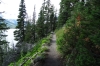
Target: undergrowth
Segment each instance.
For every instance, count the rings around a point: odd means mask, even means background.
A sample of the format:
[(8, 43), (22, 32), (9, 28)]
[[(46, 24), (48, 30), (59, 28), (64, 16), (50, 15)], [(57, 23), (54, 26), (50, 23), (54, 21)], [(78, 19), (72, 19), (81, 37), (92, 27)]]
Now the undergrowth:
[[(18, 62), (12, 63), (8, 66), (30, 66), (31, 62), (32, 64), (34, 59), (37, 55), (42, 55), (42, 53), (48, 49), (47, 47), (43, 47), (43, 48), (41, 47), (45, 44), (48, 44), (50, 41), (51, 35), (47, 36), (47, 37), (42, 39), (38, 41), (31, 51), (28, 52), (25, 56), (18, 60)], [(43, 55), (43, 57), (44, 57), (44, 56)]]
[[(73, 11), (72, 12), (71, 17), (69, 17), (69, 18), (66, 22), (65, 30), (64, 28), (61, 28), (61, 29), (57, 31), (56, 36), (57, 36), (57, 40), (58, 50), (62, 53), (65, 60), (66, 65), (69, 66), (99, 66), (100, 64), (100, 40), (99, 35), (100, 37), (100, 31), (98, 27), (99, 22), (97, 21), (95, 21), (95, 23), (91, 20), (95, 17), (93, 15), (89, 14), (88, 11), (88, 6), (87, 8), (83, 6), (83, 3), (79, 3), (81, 2), (77, 3)], [(90, 12), (93, 14), (93, 12), (95, 16), (95, 12), (93, 11)]]

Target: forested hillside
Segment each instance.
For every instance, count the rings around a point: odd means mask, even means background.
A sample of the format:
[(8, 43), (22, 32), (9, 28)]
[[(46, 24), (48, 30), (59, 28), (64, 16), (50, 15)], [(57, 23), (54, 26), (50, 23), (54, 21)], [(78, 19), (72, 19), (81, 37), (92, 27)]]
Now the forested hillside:
[(81, 1), (75, 0), (62, 0), (60, 4), (62, 6), (61, 9), (62, 7), (59, 17), (60, 20), (58, 21), (60, 25), (61, 23), (65, 18), (63, 17), (67, 15), (61, 14), (62, 13), (67, 12), (69, 16), (66, 20), (66, 24), (59, 30), (57, 34), (58, 38), (57, 40), (58, 48), (63, 55), (64, 60), (65, 64), (67, 64), (69, 66), (99, 66), (100, 64), (100, 43), (99, 45), (100, 41), (100, 30), (99, 26), (100, 22), (100, 8), (99, 1), (95, 0), (85, 0), (87, 1), (83, 0)]
[[(36, 18), (36, 9), (35, 11), (36, 7), (34, 6), (33, 5), (34, 9), (32, 19), (26, 18), (27, 16), (27, 14), (25, 6), (25, 1), (23, 0), (21, 0), (19, 7), (19, 11), (18, 20), (17, 18), (18, 26), (17, 24), (16, 29), (19, 29), (15, 31), (14, 32), (15, 40), (18, 41), (16, 45), (16, 48), (12, 48), (15, 49), (15, 54), (18, 54), (14, 56), (16, 57), (14, 58), (18, 58), (14, 60), (15, 61), (11, 63), (10, 66), (13, 66), (14, 64), (18, 66), (22, 64), (22, 65), (26, 65), (27, 66), (31, 64), (31, 62), (34, 58), (35, 57), (42, 54), (47, 48), (45, 47), (41, 49), (42, 44), (46, 43), (46, 44), (50, 43), (50, 38), (46, 37), (49, 36), (50, 36), (51, 33), (55, 31), (57, 24), (57, 16), (56, 11), (53, 4), (52, 5), (50, 0), (44, 0), (41, 6), (40, 10), (37, 21)], [(43, 39), (45, 38), (48, 40)]]
[[(52, 4), (50, 0), (43, 0), (38, 17), (37, 21), (36, 18), (36, 8), (37, 7), (33, 6), (34, 10), (33, 9), (33, 14), (32, 18), (30, 18), (27, 16), (27, 12), (25, 2), (25, 0), (21, 0), (19, 6), (19, 12), (18, 16), (16, 29), (17, 29), (14, 33), (15, 39), (17, 42), (17, 43), (15, 47), (12, 43), (13, 47), (8, 50), (10, 48), (8, 48), (3, 44), (7, 44), (7, 42), (2, 38), (7, 36), (2, 34), (4, 33), (1, 31), (4, 31), (9, 28), (3, 23), (4, 18), (0, 19), (0, 31), (1, 29), (0, 36), (0, 66), (47, 66), (59, 66), (100, 66), (100, 26), (99, 28), (100, 22), (100, 7), (99, 0), (61, 0), (60, 5), (59, 14), (57, 14), (57, 12), (56, 7)], [(1, 46), (4, 45), (3, 47)], [(56, 33), (56, 37), (55, 35)], [(57, 48), (57, 52), (56, 50)]]

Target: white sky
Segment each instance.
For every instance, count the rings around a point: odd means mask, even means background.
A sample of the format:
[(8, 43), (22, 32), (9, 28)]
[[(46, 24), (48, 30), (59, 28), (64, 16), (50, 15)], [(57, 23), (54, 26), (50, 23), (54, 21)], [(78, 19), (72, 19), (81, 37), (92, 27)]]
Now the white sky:
[[(18, 12), (19, 8), (19, 5), (21, 0), (2, 0), (2, 3), (0, 5), (0, 13), (2, 11), (6, 11), (4, 12), (6, 13), (2, 14), (4, 18), (9, 19), (17, 19), (17, 18), (19, 11)], [(27, 12), (29, 16), (32, 16), (34, 8), (34, 4), (36, 6), (36, 10), (37, 14), (36, 12), (36, 17), (38, 17), (38, 14), (40, 10), (39, 9), (41, 8), (43, 1), (44, 0), (25, 0), (26, 8)], [(54, 5), (57, 10), (59, 10), (60, 5), (59, 7), (60, 0), (51, 0), (51, 4), (55, 4)]]

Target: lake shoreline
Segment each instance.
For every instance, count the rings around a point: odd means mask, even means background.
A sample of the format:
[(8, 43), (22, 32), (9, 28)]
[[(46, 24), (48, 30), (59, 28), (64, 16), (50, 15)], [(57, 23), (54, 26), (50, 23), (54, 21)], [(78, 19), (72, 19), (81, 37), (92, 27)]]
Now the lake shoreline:
[(6, 40), (10, 43), (8, 44), (10, 48), (13, 46), (14, 43), (14, 47), (16, 45), (17, 41), (14, 40), (14, 31), (17, 29), (9, 29), (4, 33), (7, 35)]

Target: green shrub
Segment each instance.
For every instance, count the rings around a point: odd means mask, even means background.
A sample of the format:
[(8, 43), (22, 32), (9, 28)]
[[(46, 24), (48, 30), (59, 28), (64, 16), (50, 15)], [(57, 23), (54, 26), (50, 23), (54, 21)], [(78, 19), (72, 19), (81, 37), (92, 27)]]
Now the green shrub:
[[(100, 28), (98, 28), (98, 24), (100, 24), (100, 22), (97, 20), (100, 20), (100, 19), (92, 21), (95, 17), (92, 15), (91, 14), (97, 15), (94, 13), (94, 9), (93, 12), (91, 11), (93, 13), (89, 14), (88, 11), (87, 13), (88, 7), (84, 7), (81, 2), (80, 3), (76, 3), (75, 8), (74, 7), (71, 15), (71, 17), (67, 20), (66, 25), (64, 30), (63, 28), (59, 30), (56, 34), (57, 36), (57, 41), (58, 49), (63, 53), (64, 57), (66, 60), (66, 64), (69, 66), (99, 66), (100, 64), (100, 38), (99, 39), (100, 35)], [(80, 17), (81, 19), (79, 20), (76, 18)]]
[[(42, 47), (44, 43), (48, 43), (49, 42), (49, 38), (51, 37), (46, 37), (48, 38), (44, 38), (40, 40), (36, 43), (34, 44), (36, 44), (32, 50), (33, 51), (29, 51), (26, 55), (21, 57), (22, 58), (18, 60), (20, 61), (16, 62), (16, 66), (21, 66), (19, 65), (23, 64), (23, 66), (29, 66), (32, 62), (31, 61), (38, 55), (42, 55), (40, 56), (44, 57), (46, 56), (42, 53), (48, 50), (48, 48), (44, 46), (42, 49)], [(12, 63), (8, 66), (14, 66), (14, 63)], [(27, 60), (27, 58), (28, 58), (28, 59)], [(26, 60), (26, 61), (25, 62), (25, 60)]]

